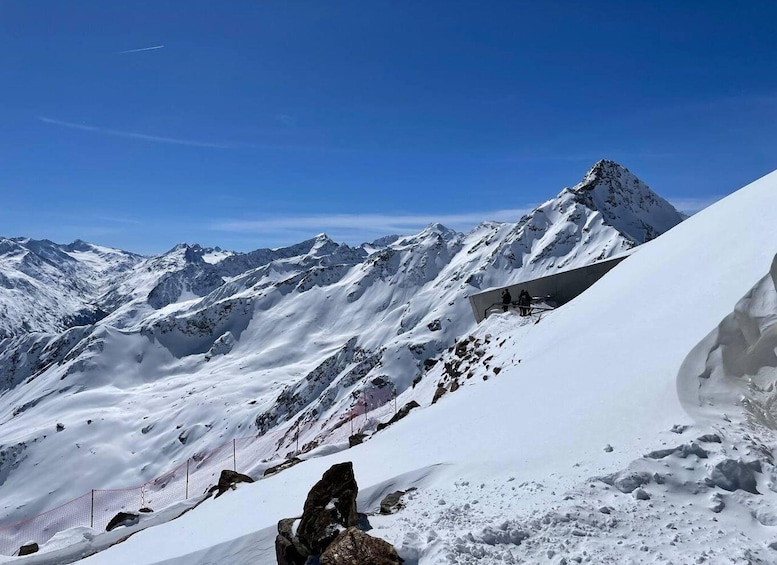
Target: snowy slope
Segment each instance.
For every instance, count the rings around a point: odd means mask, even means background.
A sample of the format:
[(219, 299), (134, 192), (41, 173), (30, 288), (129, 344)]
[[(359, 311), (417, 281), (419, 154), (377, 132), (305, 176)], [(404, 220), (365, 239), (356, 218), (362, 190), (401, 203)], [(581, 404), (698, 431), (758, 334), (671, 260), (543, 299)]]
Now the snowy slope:
[[(171, 523), (149, 529), (104, 552), (82, 561), (86, 564), (139, 564), (274, 563), (274, 525), (280, 518), (299, 514), (306, 492), (333, 462), (352, 460), (361, 489), (360, 508), (372, 511), (383, 493), (413, 485), (420, 487), (405, 511), (391, 517), (372, 517), (374, 533), (394, 543), (409, 563), (645, 563), (771, 563), (775, 556), (769, 545), (776, 537), (773, 450), (777, 444), (771, 430), (745, 417), (757, 413), (735, 399), (745, 377), (761, 393), (773, 379), (775, 296), (773, 270), (777, 225), (759, 210), (777, 204), (777, 171), (748, 186), (636, 251), (583, 295), (535, 324), (524, 324), (511, 313), (490, 318), (474, 333), (486, 364), (477, 367), (473, 378), (432, 406), (427, 405), (353, 449), (314, 459), (202, 506)], [(758, 461), (757, 494), (717, 487), (715, 470), (727, 460)], [(404, 397), (427, 394), (444, 369), (437, 365), (423, 382), (424, 391), (407, 390)], [(644, 482), (641, 488), (625, 494), (627, 477)], [(697, 446), (694, 455), (672, 451), (676, 445)], [(693, 440), (714, 429), (717, 439)], [(694, 426), (679, 399), (700, 422)]]
[[(434, 391), (437, 375), (424, 369), (426, 360), (444, 355), (455, 339), (475, 329), (466, 295), (478, 290), (607, 258), (639, 243), (638, 233), (622, 234), (608, 222), (633, 217), (650, 226), (643, 235), (659, 233), (670, 223), (659, 199), (627, 170), (611, 162), (598, 163), (590, 174), (599, 193), (610, 179), (618, 199), (582, 204), (573, 196), (591, 184), (587, 179), (515, 224), (484, 223), (465, 235), (434, 224), (414, 236), (392, 237), (357, 248), (339, 244), (322, 235), (292, 247), (216, 257), (215, 251), (184, 244), (161, 256), (145, 259), (104, 286), (98, 302), (111, 313), (97, 325), (77, 327), (58, 335), (28, 334), (5, 341), (0, 352), (0, 421), (4, 451), (2, 515), (10, 519), (32, 515), (95, 488), (120, 488), (150, 479), (193, 456), (233, 438), (262, 432), (268, 437), (262, 449), (267, 459), (278, 460), (297, 447), (290, 427), (299, 421), (301, 450), (348, 439), (348, 418), (365, 407), (387, 413), (392, 396)], [(638, 214), (640, 201), (660, 219), (649, 225), (650, 213)], [(62, 473), (62, 465), (89, 472)], [(414, 389), (413, 382), (423, 375), (424, 383)]]

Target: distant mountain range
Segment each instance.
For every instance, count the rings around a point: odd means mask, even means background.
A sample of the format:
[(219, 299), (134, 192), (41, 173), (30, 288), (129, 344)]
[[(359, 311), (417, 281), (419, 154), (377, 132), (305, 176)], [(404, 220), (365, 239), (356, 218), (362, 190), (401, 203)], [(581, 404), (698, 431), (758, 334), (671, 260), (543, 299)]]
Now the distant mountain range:
[[(0, 422), (3, 427), (0, 484), (7, 484), (0, 517), (24, 517), (93, 488), (121, 487), (154, 477), (175, 463), (237, 435), (264, 433), (296, 421), (307, 449), (323, 443), (368, 391), (383, 399), (409, 388), (424, 372), (424, 361), (438, 356), (475, 326), (466, 296), (475, 292), (607, 259), (654, 238), (681, 222), (685, 217), (620, 164), (601, 160), (577, 183), (514, 223), (486, 222), (463, 234), (434, 223), (413, 236), (390, 236), (354, 247), (336, 243), (323, 234), (294, 246), (241, 253), (181, 243), (163, 255), (148, 257), (78, 241), (65, 245), (22, 238), (0, 239)], [(275, 454), (287, 453), (289, 437), (274, 445)], [(65, 432), (53, 435), (54, 424), (62, 422)], [(64, 458), (72, 472), (57, 467)], [(34, 499), (31, 492), (49, 493)]]

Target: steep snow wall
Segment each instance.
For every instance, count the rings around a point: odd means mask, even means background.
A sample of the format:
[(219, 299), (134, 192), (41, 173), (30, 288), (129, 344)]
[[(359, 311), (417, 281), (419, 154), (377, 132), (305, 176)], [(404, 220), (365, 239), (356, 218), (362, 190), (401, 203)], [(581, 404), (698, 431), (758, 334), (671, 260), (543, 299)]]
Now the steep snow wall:
[(715, 421), (725, 412), (729, 418), (749, 421), (777, 430), (777, 337), (777, 255), (768, 274), (764, 277), (738, 301), (733, 311), (691, 351), (683, 364), (678, 377), (678, 391), (686, 410), (698, 419)]

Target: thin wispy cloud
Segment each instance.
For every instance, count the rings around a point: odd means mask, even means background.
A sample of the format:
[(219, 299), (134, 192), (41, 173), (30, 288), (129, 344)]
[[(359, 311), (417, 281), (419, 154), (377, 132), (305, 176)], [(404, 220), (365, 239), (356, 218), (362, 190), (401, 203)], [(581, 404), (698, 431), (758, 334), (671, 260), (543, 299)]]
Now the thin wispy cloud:
[(120, 130), (64, 121), (43, 116), (39, 116), (37, 120), (47, 124), (77, 130), (90, 132), (117, 137), (160, 143), (198, 147), (206, 148), (227, 149), (232, 147), (229, 145), (199, 141), (195, 140), (152, 135), (142, 133)]
[(345, 214), (290, 216), (266, 218), (254, 220), (224, 220), (211, 224), (210, 229), (214, 231), (242, 234), (265, 235), (276, 238), (296, 234), (300, 235), (325, 232), (335, 239), (356, 243), (387, 235), (415, 233), (431, 223), (440, 223), (452, 229), (463, 231), (468, 230), (483, 221), (516, 222), (532, 208), (525, 208), (442, 215), (413, 214), (401, 215), (373, 214)]
[(143, 48), (131, 49), (117, 52), (116, 54), (126, 54), (142, 52), (149, 51), (157, 50), (161, 49), (165, 47), (164, 45), (158, 45), (156, 46), (147, 47)]

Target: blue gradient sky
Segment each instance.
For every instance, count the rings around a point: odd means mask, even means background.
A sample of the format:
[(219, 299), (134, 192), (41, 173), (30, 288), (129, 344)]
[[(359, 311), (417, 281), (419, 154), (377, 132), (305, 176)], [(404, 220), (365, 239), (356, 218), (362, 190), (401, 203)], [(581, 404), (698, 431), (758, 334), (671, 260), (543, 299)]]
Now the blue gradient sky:
[(324, 231), (337, 240), (356, 243), (393, 232), (410, 232), (434, 220), (462, 230), (484, 219), (517, 220), (522, 212), (576, 183), (598, 158), (616, 159), (681, 208), (691, 211), (777, 168), (777, 38), (773, 30), (777, 9), (775, 2), (471, 1), (208, 1), (0, 0), (0, 234), (70, 241), (77, 238), (145, 253), (160, 252), (183, 240), (241, 250), (292, 243)]

